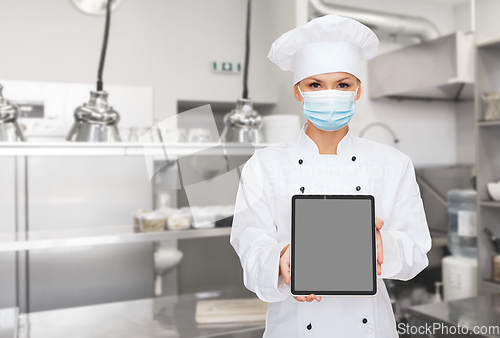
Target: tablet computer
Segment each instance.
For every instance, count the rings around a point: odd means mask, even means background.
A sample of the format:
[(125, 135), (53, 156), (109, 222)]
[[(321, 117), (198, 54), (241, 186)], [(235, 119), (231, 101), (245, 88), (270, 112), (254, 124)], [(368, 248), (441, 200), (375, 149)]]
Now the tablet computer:
[(374, 197), (370, 195), (302, 195), (292, 195), (291, 260), (290, 266), (291, 274), (290, 292), (294, 296), (307, 296), (311, 294), (326, 296), (373, 296), (377, 293), (376, 274), (376, 254), (375, 209)]

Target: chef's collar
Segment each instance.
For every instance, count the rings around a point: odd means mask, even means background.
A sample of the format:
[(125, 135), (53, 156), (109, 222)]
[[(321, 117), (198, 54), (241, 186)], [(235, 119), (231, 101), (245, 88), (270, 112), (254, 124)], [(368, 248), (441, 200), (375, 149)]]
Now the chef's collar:
[[(305, 122), (302, 128), (299, 133), (298, 144), (303, 147), (312, 152), (319, 154), (319, 149), (315, 142), (305, 133), (307, 129), (308, 123), (309, 122)], [(337, 155), (341, 155), (347, 152), (351, 148), (353, 147), (354, 143), (354, 136), (349, 126), (348, 127), (348, 131), (346, 135), (339, 141), (337, 148)]]

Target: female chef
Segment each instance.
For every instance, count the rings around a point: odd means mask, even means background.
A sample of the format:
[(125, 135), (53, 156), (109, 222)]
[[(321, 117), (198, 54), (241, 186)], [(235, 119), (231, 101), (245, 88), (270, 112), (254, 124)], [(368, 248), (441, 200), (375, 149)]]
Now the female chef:
[[(244, 274), (244, 285), (262, 300), (269, 303), (264, 337), (290, 338), (299, 337), (376, 337), (398, 337), (390, 300), (382, 278), (408, 280), (414, 277), (428, 265), (427, 253), (431, 247), (431, 239), (412, 163), (409, 157), (392, 147), (356, 137), (348, 126), (361, 92), (361, 61), (373, 58), (378, 48), (378, 38), (369, 28), (354, 20), (333, 15), (328, 15), (313, 20), (284, 34), (274, 42), (268, 57), (282, 69), (294, 71), (294, 95), (303, 105), (303, 113), (307, 119), (296, 139), (257, 151), (244, 166), (237, 195), (230, 242), (240, 259)], [(374, 196), (377, 220), (377, 294), (373, 297), (293, 297), (290, 292), (290, 282), (291, 197), (296, 194), (368, 194)]]

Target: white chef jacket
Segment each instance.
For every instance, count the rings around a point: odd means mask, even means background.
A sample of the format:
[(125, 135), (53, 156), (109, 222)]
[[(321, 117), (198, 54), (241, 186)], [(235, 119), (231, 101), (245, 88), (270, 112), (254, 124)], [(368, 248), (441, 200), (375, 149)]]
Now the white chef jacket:
[[(264, 337), (274, 338), (315, 337), (351, 337), (394, 338), (398, 337), (393, 311), (383, 278), (406, 280), (413, 278), (428, 265), (427, 253), (431, 248), (431, 239), (418, 186), (416, 182), (413, 164), (408, 156), (390, 146), (357, 137), (350, 130), (339, 142), (336, 155), (319, 153), (318, 147), (306, 133), (307, 121), (300, 130), (297, 139), (259, 150), (246, 162), (241, 173), (231, 233), (230, 242), (240, 259), (243, 270), (245, 287), (256, 294), (262, 301), (269, 302)], [(381, 275), (377, 275), (377, 294), (373, 297), (322, 297), (322, 301), (300, 302), (294, 299), (279, 270), (280, 251), (291, 242), (291, 196), (301, 194), (369, 194), (375, 196), (375, 215), (385, 222), (380, 232), (382, 238), (384, 259)]]

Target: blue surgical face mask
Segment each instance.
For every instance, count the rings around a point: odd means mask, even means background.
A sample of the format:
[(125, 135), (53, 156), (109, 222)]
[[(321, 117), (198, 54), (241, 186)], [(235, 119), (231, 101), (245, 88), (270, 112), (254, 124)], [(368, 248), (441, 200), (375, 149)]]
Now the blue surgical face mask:
[(302, 93), (299, 86), (299, 91), (304, 99), (303, 112), (306, 118), (319, 129), (326, 131), (333, 131), (341, 129), (348, 124), (354, 114), (355, 106), (355, 99), (358, 89), (355, 91), (329, 90), (313, 91)]

